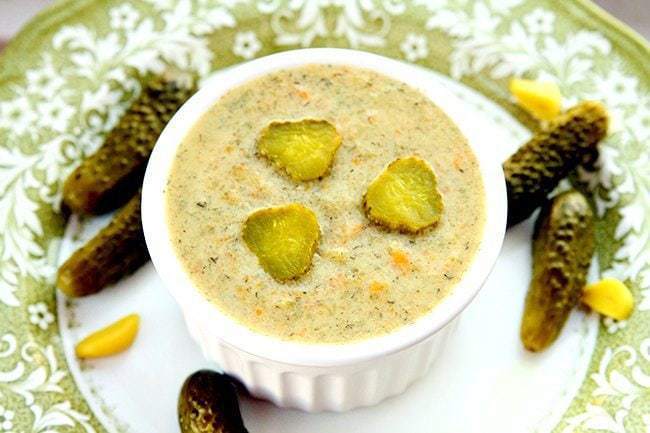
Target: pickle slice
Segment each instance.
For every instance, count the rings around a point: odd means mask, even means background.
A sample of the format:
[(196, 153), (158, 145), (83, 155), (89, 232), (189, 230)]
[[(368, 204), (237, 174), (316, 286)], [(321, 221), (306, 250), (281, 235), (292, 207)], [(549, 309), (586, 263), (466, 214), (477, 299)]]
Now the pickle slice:
[(279, 281), (287, 281), (301, 276), (309, 269), (320, 238), (320, 228), (315, 214), (309, 209), (300, 204), (292, 203), (287, 205), (259, 210), (248, 216), (243, 228), (243, 238), (249, 248), (257, 257), (262, 268), (275, 279)]
[(267, 158), (279, 169), (284, 171), (295, 181), (307, 181), (321, 178), (327, 174), (331, 167), (335, 154), (341, 143), (341, 137), (334, 126), (326, 120), (304, 119), (297, 121), (274, 121), (264, 128), (258, 140), (258, 149), (261, 155)]
[(363, 207), (368, 219), (388, 229), (411, 233), (415, 233), (435, 224), (439, 221), (443, 208), (442, 198), (438, 190), (435, 174), (429, 165), (421, 159), (411, 156), (393, 161), (370, 185), (363, 199)]

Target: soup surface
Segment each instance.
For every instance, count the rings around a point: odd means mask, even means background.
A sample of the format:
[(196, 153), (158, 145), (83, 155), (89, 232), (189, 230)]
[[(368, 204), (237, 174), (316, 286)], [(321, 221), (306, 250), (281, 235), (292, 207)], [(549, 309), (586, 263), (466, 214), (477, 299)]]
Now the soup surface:
[[(484, 191), (477, 160), (463, 135), (443, 112), (416, 89), (374, 72), (346, 66), (310, 65), (267, 74), (231, 90), (203, 115), (180, 145), (169, 177), (166, 192), (168, 225), (178, 258), (199, 290), (225, 314), (256, 332), (282, 339), (316, 343), (339, 343), (379, 336), (411, 323), (428, 312), (453, 289), (475, 256), (484, 228)], [(367, 221), (361, 201), (368, 185), (396, 158), (414, 155), (428, 162), (435, 172), (445, 208), (438, 224), (414, 235), (389, 232)], [(259, 209), (293, 202), (300, 203), (316, 213), (322, 236), (310, 270), (300, 278), (282, 284), (267, 274), (242, 239), (242, 226), (248, 215)], [(321, 180), (296, 183), (257, 154), (256, 140), (261, 130), (274, 120), (293, 120), (308, 118), (328, 120), (343, 138), (329, 174)]]

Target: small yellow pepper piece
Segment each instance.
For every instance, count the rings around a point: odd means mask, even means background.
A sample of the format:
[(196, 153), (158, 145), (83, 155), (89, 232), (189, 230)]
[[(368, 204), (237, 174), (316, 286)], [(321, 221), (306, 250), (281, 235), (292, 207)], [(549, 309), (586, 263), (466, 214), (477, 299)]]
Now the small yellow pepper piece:
[(510, 91), (520, 105), (534, 117), (541, 120), (550, 120), (557, 116), (561, 110), (561, 101), (562, 97), (559, 89), (556, 83), (552, 82), (546, 82), (515, 78), (510, 81)]
[(109, 356), (122, 352), (132, 345), (138, 332), (140, 318), (138, 314), (130, 314), (106, 327), (91, 334), (78, 343), (76, 347), (76, 354), (78, 358), (95, 358)]
[(606, 316), (619, 320), (625, 320), (631, 315), (634, 305), (634, 300), (632, 295), (628, 288), (620, 281), (612, 278), (607, 278), (585, 287), (582, 294), (582, 302), (595, 311)]

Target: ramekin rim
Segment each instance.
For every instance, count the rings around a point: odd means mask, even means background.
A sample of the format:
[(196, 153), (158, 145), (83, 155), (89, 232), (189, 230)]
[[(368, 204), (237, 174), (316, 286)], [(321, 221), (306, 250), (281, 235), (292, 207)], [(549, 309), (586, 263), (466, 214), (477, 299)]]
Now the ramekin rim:
[[(258, 357), (272, 361), (291, 365), (328, 367), (354, 364), (406, 349), (436, 333), (467, 307), (479, 291), (494, 266), (504, 238), (507, 207), (504, 176), (494, 148), (484, 144), (490, 140), (477, 131), (475, 116), (465, 109), (461, 101), (441, 84), (431, 79), (427, 72), (414, 66), (367, 52), (334, 48), (311, 48), (277, 53), (241, 64), (220, 72), (204, 82), (200, 90), (187, 101), (169, 122), (160, 136), (148, 163), (143, 186), (142, 203), (142, 216), (146, 242), (154, 265), (164, 284), (181, 307), (184, 314), (200, 315), (213, 336), (225, 343)], [(483, 237), (472, 263), (451, 292), (428, 313), (414, 322), (389, 333), (363, 340), (339, 344), (316, 344), (283, 340), (255, 332), (229, 317), (203, 296), (190, 279), (176, 256), (167, 228), (164, 191), (167, 178), (178, 147), (186, 134), (201, 116), (227, 91), (250, 80), (273, 71), (309, 64), (336, 64), (369, 69), (402, 82), (420, 91), (440, 107), (452, 119), (467, 138), (479, 162), (485, 192), (486, 216)]]

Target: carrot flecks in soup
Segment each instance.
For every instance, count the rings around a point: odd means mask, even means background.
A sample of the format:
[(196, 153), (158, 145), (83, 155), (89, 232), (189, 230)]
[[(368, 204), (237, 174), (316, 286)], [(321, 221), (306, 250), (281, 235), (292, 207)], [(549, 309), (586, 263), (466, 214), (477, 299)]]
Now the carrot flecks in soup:
[[(472, 262), (484, 230), (484, 191), (477, 160), (463, 135), (444, 112), (422, 94), (400, 82), (367, 70), (344, 66), (310, 65), (271, 73), (244, 84), (223, 95), (184, 138), (175, 157), (166, 192), (168, 225), (178, 258), (200, 291), (224, 313), (254, 331), (279, 338), (309, 342), (336, 343), (364, 339), (396, 330), (428, 313), (452, 291)], [(371, 182), (394, 160), (411, 156), (424, 160), (436, 177), (436, 189), (445, 201), (434, 227), (412, 234), (391, 231), (368, 221), (361, 202)], [(267, 272), (245, 241), (241, 230), (247, 218), (258, 210), (281, 206), (287, 203), (299, 203), (313, 212), (320, 227), (320, 239), (307, 270), (297, 278), (280, 281)], [(334, 127), (342, 140), (327, 175), (314, 182), (296, 182), (259, 154), (258, 140), (263, 129), (275, 121), (300, 121), (304, 119), (322, 119)]]

